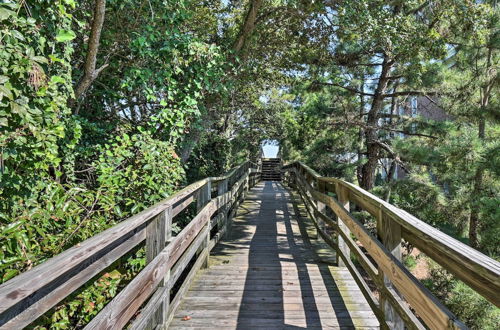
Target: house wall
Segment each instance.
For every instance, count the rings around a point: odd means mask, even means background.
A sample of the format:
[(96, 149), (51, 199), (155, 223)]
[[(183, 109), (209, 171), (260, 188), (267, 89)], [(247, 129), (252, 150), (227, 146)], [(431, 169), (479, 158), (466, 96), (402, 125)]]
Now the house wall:
[[(413, 116), (420, 116), (424, 118), (436, 121), (440, 121), (453, 120), (453, 116), (448, 114), (436, 104), (438, 101), (438, 99), (434, 99), (433, 101), (427, 97), (423, 96), (417, 97), (409, 97), (404, 107), (400, 111), (400, 115)], [(406, 172), (399, 166), (397, 166), (396, 175), (396, 179), (402, 179), (406, 177)]]
[(425, 118), (437, 121), (453, 120), (452, 116), (448, 114), (443, 110), (434, 102), (438, 101), (436, 99), (433, 103), (428, 97), (417, 97), (417, 104), (418, 102), (417, 110), (417, 114)]

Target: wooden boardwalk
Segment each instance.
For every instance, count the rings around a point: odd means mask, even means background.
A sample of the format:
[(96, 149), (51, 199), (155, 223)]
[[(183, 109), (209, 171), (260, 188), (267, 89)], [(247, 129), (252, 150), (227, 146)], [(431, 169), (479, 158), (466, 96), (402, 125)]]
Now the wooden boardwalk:
[[(0, 329), (24, 329), (85, 285), (93, 284), (98, 275), (109, 271), (132, 251), (145, 243), (147, 265), (87, 324), (86, 329), (160, 329), (165, 327), (190, 329), (266, 329), (379, 328), (379, 319), (383, 328), (396, 329), (462, 329), (466, 326), (425, 288), (402, 263), (402, 240), (408, 242), (495, 305), (500, 308), (500, 263), (447, 235), (408, 213), (384, 201), (355, 185), (337, 178), (321, 176), (305, 164), (295, 162), (277, 169), (276, 165), (267, 166), (266, 171), (283, 173), (295, 189), (287, 191), (279, 182), (260, 182), (265, 169), (258, 164), (246, 161), (222, 176), (206, 178), (191, 184), (145, 210), (86, 240), (0, 285)], [(376, 235), (370, 231), (350, 211), (352, 205), (372, 215), (377, 221)], [(173, 223), (180, 213), (192, 216), (188, 224), (172, 238)], [(349, 270), (335, 266), (335, 249)], [(228, 237), (220, 242), (221, 235), (228, 232)], [(359, 264), (355, 266), (350, 257), (355, 257)], [(318, 218), (307, 218), (310, 211)], [(314, 238), (318, 233), (322, 240)]]
[[(329, 260), (320, 258), (321, 244), (315, 240), (309, 238), (307, 221), (300, 221), (301, 205), (295, 202), (289, 192), (278, 182), (261, 182), (250, 191), (233, 222), (231, 234), (212, 251), (210, 259), (210, 268), (200, 271), (175, 314), (169, 329), (286, 329), (355, 328), (366, 329), (379, 328), (379, 323), (351, 275), (346, 268), (333, 266)], [(324, 255), (334, 255), (332, 249)]]

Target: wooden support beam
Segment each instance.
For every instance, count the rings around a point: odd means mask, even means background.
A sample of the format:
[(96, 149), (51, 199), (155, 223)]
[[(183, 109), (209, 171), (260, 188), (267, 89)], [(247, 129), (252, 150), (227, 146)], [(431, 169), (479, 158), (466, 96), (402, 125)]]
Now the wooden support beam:
[[(401, 244), (401, 226), (386, 216), (381, 209), (377, 217), (377, 234), (378, 238), (387, 249), (398, 261), (402, 261)], [(403, 321), (389, 301), (386, 292), (392, 291), (397, 292), (389, 278), (379, 266), (379, 275), (381, 278), (381, 282), (388, 290), (382, 290), (380, 296), (380, 304), (385, 316), (386, 322), (391, 329), (399, 330), (403, 330), (405, 326)]]
[[(207, 203), (211, 200), (211, 181), (209, 181), (202, 187), (201, 187), (198, 193), (197, 204), (197, 208), (198, 214), (202, 210)], [(210, 239), (211, 225), (211, 221), (208, 221), (203, 231), (206, 238), (204, 243), (201, 247), (199, 253), (207, 254), (202, 266), (204, 268), (208, 268), (209, 258), (209, 253), (205, 253), (204, 251), (208, 251), (209, 247)]]
[(222, 220), (221, 220), (224, 225), (225, 229), (225, 235), (226, 239), (229, 235), (231, 222), (228, 219), (228, 207), (229, 199), (226, 193), (227, 193), (228, 189), (228, 181), (229, 180), (225, 179), (219, 182), (218, 181), (217, 189), (217, 193), (220, 198), (221, 196), (221, 201), (220, 199), (218, 207), (219, 209), (219, 213), (222, 214)]
[[(336, 185), (336, 193), (338, 197), (338, 200), (340, 204), (346, 211), (350, 211), (350, 205), (348, 196), (348, 192), (340, 185)], [(350, 251), (349, 247), (342, 236), (343, 235), (337, 235), (337, 242), (339, 251), (346, 256), (350, 258)], [(338, 217), (338, 223), (339, 233), (341, 230), (344, 234), (344, 236), (349, 236), (350, 234), (349, 229), (340, 217)], [(337, 261), (339, 266), (346, 266), (346, 265), (340, 256), (337, 256)]]
[[(162, 251), (166, 246), (172, 236), (172, 214), (173, 212), (172, 205), (155, 217), (147, 227), (146, 240), (146, 261), (148, 264), (154, 260)], [(156, 311), (149, 321), (153, 327), (164, 324), (166, 322), (169, 300), (169, 295), (164, 293), (156, 307)], [(168, 279), (170, 275), (170, 270), (167, 270), (164, 279), (159, 283), (157, 291), (164, 291), (165, 284), (168, 283)]]
[[(318, 212), (324, 215), (326, 215), (326, 205), (322, 202), (318, 200), (316, 200), (316, 207)], [(325, 231), (326, 228), (325, 223), (321, 217), (317, 217), (316, 220), (318, 224), (319, 230), (324, 231)], [(316, 185), (319, 192), (324, 193), (325, 193), (325, 187), (324, 183), (320, 181), (316, 181)], [(321, 238), (322, 236), (317, 232), (317, 237), (315, 238)]]

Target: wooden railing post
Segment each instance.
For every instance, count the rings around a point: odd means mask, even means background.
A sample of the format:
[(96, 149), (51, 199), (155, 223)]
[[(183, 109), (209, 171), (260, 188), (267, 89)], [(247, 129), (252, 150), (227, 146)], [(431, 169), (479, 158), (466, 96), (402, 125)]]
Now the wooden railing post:
[[(212, 181), (208, 180), (205, 185), (200, 188), (198, 192), (197, 205), (197, 213), (201, 212), (201, 211), (208, 203), (211, 199), (211, 182)], [(206, 259), (202, 266), (204, 268), (208, 268), (209, 256), (209, 250), (208, 252), (210, 241), (211, 221), (207, 221), (206, 227), (203, 232), (203, 235), (206, 235), (206, 241), (202, 244), (200, 253), (203, 253), (203, 251), (207, 250)]]
[[(225, 228), (225, 232), (224, 237), (227, 238), (229, 237), (230, 229), (231, 224), (228, 217), (228, 200), (227, 196), (224, 196), (221, 200), (219, 206), (218, 204), (219, 212), (223, 215), (222, 222), (223, 223), (224, 223)], [(217, 183), (217, 192), (218, 196), (221, 196), (225, 194), (228, 190), (228, 180), (227, 178)]]
[[(390, 252), (394, 256), (400, 261), (402, 260), (401, 243), (401, 226), (384, 214), (383, 209), (379, 209), (379, 213), (377, 217), (377, 234), (378, 238)], [(403, 321), (396, 311), (388, 301), (384, 292), (381, 292), (380, 297), (380, 306), (385, 316), (386, 322), (391, 329), (402, 330), (406, 327), (405, 326)], [(381, 281), (385, 287), (395, 290), (392, 283), (379, 267), (379, 276), (381, 276)]]
[[(338, 199), (339, 203), (348, 211), (350, 211), (350, 205), (348, 195), (348, 191), (341, 185), (337, 183), (336, 186), (336, 192)], [(347, 244), (339, 233), (337, 233), (337, 243), (339, 252), (345, 255), (347, 259), (350, 259), (350, 250)], [(339, 217), (337, 217), (338, 227), (339, 231), (343, 231), (346, 235), (350, 235), (349, 229)], [(346, 267), (344, 262), (338, 254), (336, 257), (338, 266)]]
[(250, 163), (248, 168), (249, 182), (249, 189), (250, 189), (255, 186), (256, 179), (255, 181), (256, 174), (253, 174), (253, 168), (251, 163)]
[[(146, 232), (146, 260), (148, 264), (163, 250), (172, 238), (172, 207), (170, 206), (154, 218), (151, 221), (147, 227)], [(168, 282), (170, 275), (170, 270), (168, 270), (163, 280), (159, 284), (157, 290), (164, 290), (165, 292), (159, 305), (152, 319), (149, 321), (153, 328), (157, 325), (161, 325), (167, 322), (170, 296), (167, 290), (163, 288), (168, 284)]]
[(250, 177), (251, 169), (248, 167), (245, 171), (246, 175), (243, 192), (242, 193), (243, 200), (247, 197), (248, 193), (248, 192), (250, 189)]
[[(322, 181), (318, 178), (316, 182), (317, 187), (316, 187), (319, 192), (325, 194), (326, 194), (326, 190), (325, 183), (326, 182)], [(318, 200), (316, 201), (316, 205), (318, 212), (319, 212), (326, 215), (326, 205), (322, 202)], [(318, 224), (319, 230), (325, 231), (325, 223), (320, 217), (316, 217), (316, 220)], [(317, 229), (317, 239), (318, 239), (322, 238)]]
[(291, 175), (291, 183), (293, 188), (297, 190), (298, 189), (297, 185), (298, 180), (297, 177), (299, 170), (297, 167), (297, 165), (295, 165), (294, 168), (294, 170), (290, 172), (294, 175)]

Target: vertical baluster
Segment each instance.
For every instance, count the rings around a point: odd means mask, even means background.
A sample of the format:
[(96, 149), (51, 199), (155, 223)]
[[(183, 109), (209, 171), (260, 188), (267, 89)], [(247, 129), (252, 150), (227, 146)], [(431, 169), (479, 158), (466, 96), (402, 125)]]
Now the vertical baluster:
[[(398, 260), (402, 261), (401, 244), (401, 226), (390, 218), (380, 209), (377, 218), (377, 232), (378, 238), (384, 245)], [(380, 306), (385, 316), (387, 323), (391, 329), (402, 330), (404, 329), (404, 322), (387, 300), (383, 291), (380, 296)], [(384, 286), (395, 289), (390, 281), (379, 267), (379, 273), (382, 278)]]
[[(319, 192), (325, 194), (326, 192), (325, 182), (320, 180), (318, 177), (316, 184), (317, 187), (316, 187)], [(317, 208), (319, 212), (326, 215), (326, 205), (322, 202), (318, 200), (316, 202)], [(318, 225), (320, 231), (321, 229), (324, 233), (325, 231), (325, 222), (318, 216), (316, 218)], [(317, 239), (321, 238), (321, 236), (318, 231), (317, 234)]]
[(250, 169), (248, 168), (243, 172), (246, 177), (244, 183), (244, 187), (242, 193), (242, 202), (247, 197), (249, 189), (250, 189), (250, 181), (249, 183), (250, 175)]
[(296, 190), (298, 190), (298, 180), (297, 178), (298, 172), (296, 164), (291, 172), (290, 171), (291, 177), (291, 181), (292, 187)]
[[(197, 207), (197, 214), (199, 214), (203, 208), (207, 205), (211, 198), (211, 182), (207, 180), (207, 183), (198, 190)], [(200, 254), (205, 250), (207, 251), (206, 259), (202, 267), (207, 269), (209, 260), (209, 253), (208, 249), (209, 249), (210, 238), (211, 224), (211, 220), (209, 219), (206, 225), (202, 235), (206, 235), (206, 241), (202, 244)]]
[[(336, 192), (339, 203), (348, 211), (350, 211), (350, 205), (349, 201), (348, 192), (343, 186), (337, 183), (336, 186)], [(337, 242), (338, 248), (340, 253), (344, 254), (348, 260), (350, 257), (350, 251), (348, 246), (340, 234), (337, 234)], [(348, 228), (340, 218), (337, 218), (338, 227), (339, 231), (343, 231), (346, 235), (350, 235), (350, 232)], [(338, 254), (337, 259), (338, 266), (346, 267), (344, 262)]]
[[(146, 230), (146, 259), (147, 263), (151, 262), (165, 247), (171, 239), (172, 235), (172, 207), (170, 206), (154, 218), (150, 222)], [(161, 325), (166, 323), (168, 314), (170, 296), (168, 290), (164, 286), (168, 286), (168, 282), (170, 275), (170, 270), (168, 270), (163, 280), (158, 284), (158, 290), (165, 290), (162, 303), (159, 306), (153, 318), (150, 322), (151, 326)]]
[[(163, 298), (162, 304), (160, 305), (161, 311), (157, 318), (158, 322), (157, 323), (161, 325), (166, 324), (168, 318), (168, 314), (170, 302), (170, 290), (169, 286), (170, 274), (171, 270), (169, 268), (165, 275), (164, 280), (160, 283), (160, 287), (161, 286), (167, 287), (165, 294)], [(172, 218), (173, 220), (172, 211), (172, 206), (166, 209), (164, 213), (165, 221), (165, 241), (166, 245), (170, 244), (172, 237)]]
[[(325, 182), (325, 194), (327, 194), (331, 192), (335, 192), (336, 187), (334, 183), (330, 182)], [(334, 219), (336, 219), (336, 215), (334, 211), (330, 208), (327, 208), (326, 211), (326, 215), (331, 218)]]
[(230, 228), (231, 225), (227, 214), (228, 212), (228, 205), (227, 205), (229, 201), (227, 195), (225, 195), (228, 190), (228, 179), (223, 179), (225, 180), (220, 181), (217, 186), (217, 190), (218, 196), (223, 196), (224, 194), (224, 197), (220, 199), (220, 204), (218, 205), (219, 213), (222, 214), (222, 223), (224, 224), (225, 228), (225, 235), (224, 233), (225, 238), (229, 238)]

